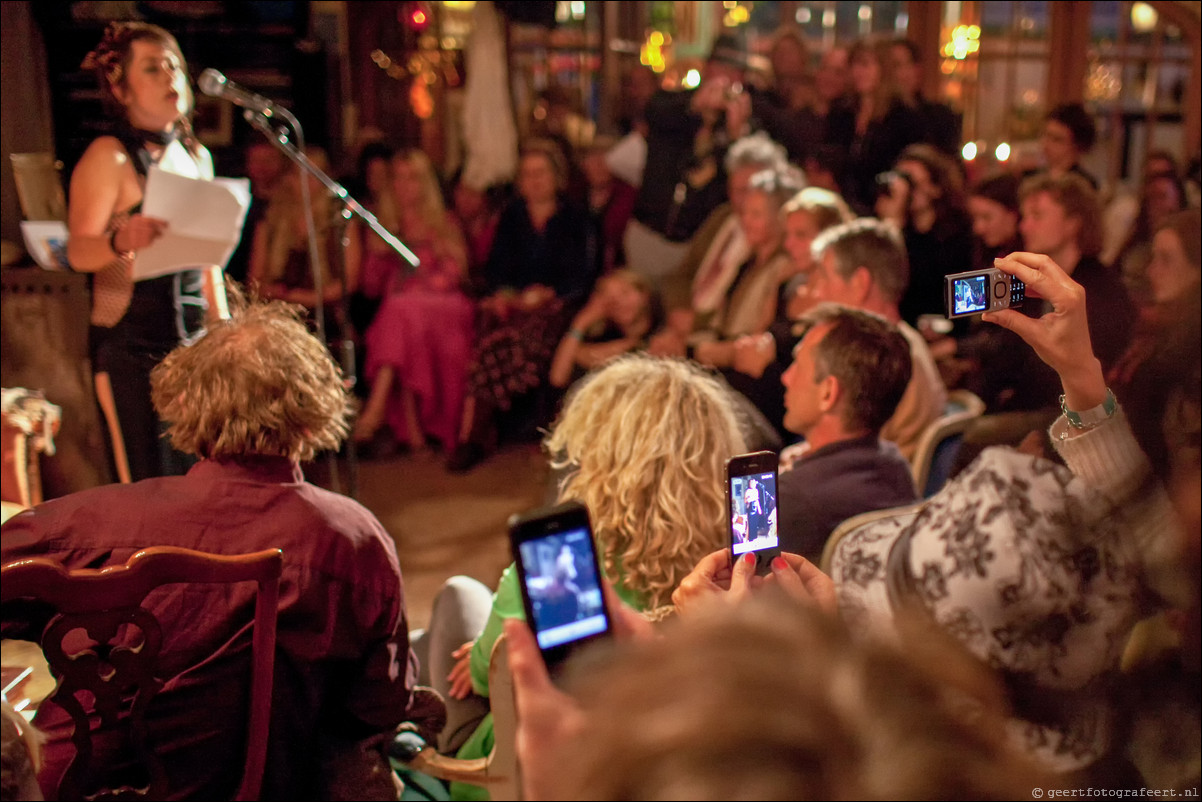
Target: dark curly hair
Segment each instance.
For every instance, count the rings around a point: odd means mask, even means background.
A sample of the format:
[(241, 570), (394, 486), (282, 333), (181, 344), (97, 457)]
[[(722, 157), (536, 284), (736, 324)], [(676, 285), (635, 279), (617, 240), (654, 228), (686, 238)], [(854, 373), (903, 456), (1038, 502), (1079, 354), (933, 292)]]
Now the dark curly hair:
[[(148, 41), (162, 46), (175, 55), (182, 70), (187, 71), (187, 64), (176, 38), (161, 26), (142, 22), (114, 22), (109, 23), (99, 44), (85, 56), (80, 68), (94, 72), (106, 111), (115, 118), (126, 119), (128, 111), (116, 94), (116, 88), (126, 84), (133, 43), (137, 41)], [(188, 91), (188, 113), (176, 123), (178, 135), (181, 141), (194, 156), (198, 152), (200, 144), (194, 133), (191, 119), (194, 108), (194, 98), (189, 82)]]

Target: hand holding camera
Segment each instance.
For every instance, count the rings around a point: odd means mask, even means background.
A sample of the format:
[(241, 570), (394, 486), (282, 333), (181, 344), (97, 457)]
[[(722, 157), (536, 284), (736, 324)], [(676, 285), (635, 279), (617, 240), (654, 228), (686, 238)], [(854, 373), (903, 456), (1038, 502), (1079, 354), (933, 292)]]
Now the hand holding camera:
[(989, 310), (983, 319), (1012, 330), (1033, 347), (1040, 359), (1055, 370), (1061, 378), (1067, 409), (1088, 410), (1103, 404), (1108, 394), (1100, 362), (1094, 354), (1089, 333), (1084, 289), (1070, 278), (1052, 259), (1042, 254), (1017, 252), (995, 261), (996, 270), (1021, 282), (1052, 305), (1052, 311), (1038, 318), (1032, 318), (1012, 309)]

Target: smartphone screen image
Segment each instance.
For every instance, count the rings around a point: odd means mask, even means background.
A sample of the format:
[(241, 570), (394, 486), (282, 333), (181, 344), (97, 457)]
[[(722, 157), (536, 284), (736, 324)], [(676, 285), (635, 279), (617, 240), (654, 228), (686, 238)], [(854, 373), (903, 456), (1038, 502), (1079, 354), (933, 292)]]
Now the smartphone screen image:
[(989, 290), (986, 275), (978, 275), (971, 277), (953, 280), (953, 315), (966, 315), (979, 313), (987, 311), (989, 306)]
[(585, 644), (609, 636), (611, 624), (602, 588), (602, 580), (587, 509), (576, 501), (512, 517), (510, 523), (511, 546), (518, 573), (527, 620), (532, 629), (549, 670), (555, 676), (559, 667), (571, 653)]
[(776, 472), (766, 472), (757, 474), (730, 477), (730, 508), (732, 539), (732, 555), (737, 556), (749, 551), (777, 550), (779, 546), (778, 529)]

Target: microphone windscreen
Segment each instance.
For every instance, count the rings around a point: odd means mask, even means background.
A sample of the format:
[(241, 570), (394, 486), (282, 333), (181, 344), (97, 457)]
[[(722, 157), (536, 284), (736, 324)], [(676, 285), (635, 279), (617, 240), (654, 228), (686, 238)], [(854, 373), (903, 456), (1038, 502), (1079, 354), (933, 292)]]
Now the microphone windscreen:
[(215, 97), (221, 97), (224, 93), (226, 78), (221, 72), (213, 68), (207, 68), (201, 74), (198, 79), (198, 86), (203, 94)]

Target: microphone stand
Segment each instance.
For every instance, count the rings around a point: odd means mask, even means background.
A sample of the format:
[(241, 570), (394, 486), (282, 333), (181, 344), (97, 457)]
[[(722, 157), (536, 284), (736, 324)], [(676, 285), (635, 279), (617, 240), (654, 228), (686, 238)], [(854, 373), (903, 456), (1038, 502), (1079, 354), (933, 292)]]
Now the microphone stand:
[[(419, 259), (402, 241), (381, 225), (374, 215), (350, 195), (348, 191), (313, 163), (304, 152), (304, 135), (299, 121), (287, 109), (277, 108), (273, 112), (286, 119), (296, 133), (297, 145), (291, 142), (284, 127), (274, 128), (271, 123), (271, 114), (248, 109), (243, 112), (243, 118), (297, 165), (301, 176), (302, 201), (305, 208), (311, 269), (316, 300), (314, 315), (318, 338), (325, 344), (325, 308), (323, 278), (306, 174), (317, 179), (342, 206), (336, 233), (339, 238), (340, 271), (343, 281), (340, 305), (343, 311), (344, 327), (340, 333), (339, 354), (341, 367), (349, 389), (354, 386), (357, 376), (354, 343), (346, 336), (345, 325), (349, 325), (348, 306), (349, 287), (346, 280), (346, 222), (356, 215), (377, 235), (408, 263), (410, 272), (418, 267)], [(348, 494), (352, 499), (357, 496), (358, 472), (357, 449), (353, 436), (345, 441), (348, 466)], [(329, 456), (329, 467), (332, 484), (340, 487), (336, 455), (332, 452)]]

